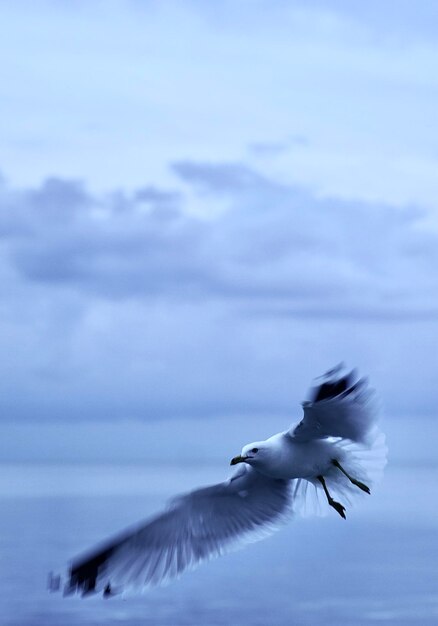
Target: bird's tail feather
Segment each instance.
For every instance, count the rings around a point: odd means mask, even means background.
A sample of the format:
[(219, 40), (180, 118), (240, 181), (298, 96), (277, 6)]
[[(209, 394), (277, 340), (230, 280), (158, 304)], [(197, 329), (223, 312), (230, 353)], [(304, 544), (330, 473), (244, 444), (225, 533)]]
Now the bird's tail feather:
[[(336, 457), (343, 468), (350, 476), (371, 488), (381, 479), (387, 460), (387, 448), (384, 435), (376, 426), (370, 435), (368, 445), (359, 443), (346, 439), (340, 439), (334, 442)], [(305, 516), (316, 515), (326, 515), (330, 509), (321, 484), (316, 478), (310, 481), (303, 479), (297, 479), (292, 482), (293, 511)], [(333, 498), (340, 501), (344, 505), (350, 505), (358, 497), (365, 495), (365, 492), (352, 483), (334, 464), (324, 476), (328, 490)]]

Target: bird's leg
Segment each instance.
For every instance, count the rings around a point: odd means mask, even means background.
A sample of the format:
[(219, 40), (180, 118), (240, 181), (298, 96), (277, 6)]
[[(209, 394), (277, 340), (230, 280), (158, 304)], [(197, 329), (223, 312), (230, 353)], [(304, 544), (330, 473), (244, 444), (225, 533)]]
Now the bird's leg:
[(345, 469), (342, 466), (336, 459), (332, 459), (332, 464), (336, 467), (348, 478), (350, 482), (366, 493), (370, 495), (370, 491), (369, 487), (360, 481), (355, 479), (349, 475)]
[(320, 474), (317, 478), (321, 484), (324, 490), (329, 505), (333, 507), (339, 514), (343, 519), (346, 519), (345, 512), (345, 507), (338, 502), (333, 499), (330, 494), (327, 488), (324, 477)]

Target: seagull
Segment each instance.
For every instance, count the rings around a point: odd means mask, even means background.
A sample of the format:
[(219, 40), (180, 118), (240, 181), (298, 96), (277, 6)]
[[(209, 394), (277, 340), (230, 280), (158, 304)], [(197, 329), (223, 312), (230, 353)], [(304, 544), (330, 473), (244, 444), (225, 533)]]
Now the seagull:
[(247, 444), (230, 462), (235, 471), (226, 481), (198, 489), (174, 498), (163, 512), (99, 546), (90, 552), (72, 561), (63, 594), (79, 593), (84, 596), (99, 592), (106, 598), (122, 593), (143, 591), (148, 587), (165, 583), (202, 562), (271, 534), (295, 513), (304, 511), (309, 501), (316, 501), (346, 520), (346, 505), (352, 496), (370, 494), (371, 483), (382, 471), (386, 462), (385, 438), (377, 426), (378, 409), (375, 394), (365, 378), (359, 378), (354, 370), (349, 372), (341, 364), (322, 375), (311, 390), (309, 399), (302, 403), (304, 414), (298, 424), (265, 440)]

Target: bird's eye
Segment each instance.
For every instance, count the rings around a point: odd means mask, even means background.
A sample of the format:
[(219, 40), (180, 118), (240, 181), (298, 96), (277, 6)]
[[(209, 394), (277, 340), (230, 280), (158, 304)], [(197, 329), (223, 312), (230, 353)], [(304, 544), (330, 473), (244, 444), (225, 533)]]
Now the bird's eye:
[(253, 453), (257, 453), (258, 452), (258, 448), (254, 448), (250, 451)]

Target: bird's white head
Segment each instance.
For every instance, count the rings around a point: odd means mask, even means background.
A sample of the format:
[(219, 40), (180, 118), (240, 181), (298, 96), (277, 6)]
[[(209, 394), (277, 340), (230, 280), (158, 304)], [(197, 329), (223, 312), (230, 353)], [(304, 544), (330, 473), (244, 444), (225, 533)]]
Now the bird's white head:
[(255, 467), (261, 467), (270, 462), (273, 452), (272, 448), (266, 440), (261, 442), (255, 442), (245, 445), (242, 449), (241, 454), (233, 458), (230, 463), (231, 465), (235, 465), (239, 463), (246, 463)]

